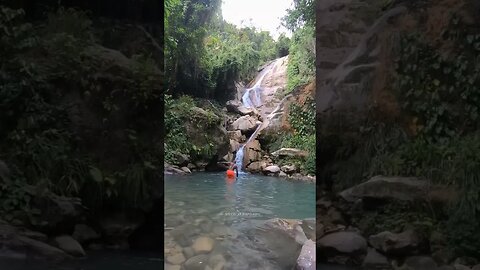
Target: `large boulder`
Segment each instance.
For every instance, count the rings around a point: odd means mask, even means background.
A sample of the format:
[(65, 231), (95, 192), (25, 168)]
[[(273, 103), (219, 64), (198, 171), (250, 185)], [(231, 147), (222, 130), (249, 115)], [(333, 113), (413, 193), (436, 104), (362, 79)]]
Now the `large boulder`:
[(263, 169), (263, 173), (267, 175), (277, 175), (279, 174), (281, 170), (280, 169), (277, 165), (273, 165), (269, 166)]
[(55, 238), (54, 240), (57, 246), (62, 250), (76, 257), (84, 257), (86, 254), (83, 248), (82, 247), (75, 239), (68, 235), (63, 235)]
[(232, 124), (232, 129), (235, 130), (239, 130), (243, 133), (242, 134), (254, 132), (258, 126), (259, 124), (256, 119), (250, 116), (243, 116), (235, 120)]
[(243, 162), (247, 165), (253, 162), (259, 161), (263, 159), (263, 156), (261, 146), (259, 141), (255, 139), (256, 140), (252, 140), (245, 145), (243, 149), (244, 149), (244, 158)]
[(401, 256), (418, 254), (419, 250), (422, 248), (423, 242), (419, 236), (414, 230), (408, 230), (398, 234), (386, 231), (369, 237), (369, 242), (371, 246), (385, 254), (392, 255), (397, 255)]
[[(343, 191), (339, 193), (340, 197), (349, 202), (354, 202), (359, 199), (369, 198), (386, 200), (407, 201), (412, 201), (425, 200), (433, 197), (440, 193), (444, 192), (449, 193), (449, 189), (442, 186), (431, 186), (428, 181), (412, 177), (396, 177), (376, 176), (365, 182)], [(454, 199), (454, 195), (452, 196), (444, 196), (444, 200), (449, 201)], [(437, 197), (437, 201), (443, 199)]]
[(240, 101), (234, 100), (229, 100), (231, 101), (227, 101), (226, 106), (227, 111), (239, 114), (243, 116), (246, 115), (252, 115), (254, 114), (254, 110), (253, 109), (244, 107), (242, 103)]
[(367, 242), (360, 234), (353, 232), (342, 231), (328, 234), (319, 239), (317, 243), (318, 248), (320, 253), (324, 260), (331, 262), (345, 264), (360, 264), (363, 260), (363, 258), (367, 252)]
[(396, 262), (392, 263), (395, 270), (405, 269), (412, 270), (438, 270), (437, 264), (435, 262), (432, 258), (424, 256), (415, 256), (411, 257), (408, 257), (401, 266)]
[(309, 154), (305, 151), (299, 149), (293, 148), (282, 148), (272, 153), (273, 156), (278, 157), (286, 157), (284, 156), (293, 157), (307, 157), (308, 155)]
[(302, 225), (303, 222), (300, 220), (286, 219), (274, 218), (266, 221), (265, 226), (271, 230), (276, 231), (283, 234), (288, 236), (295, 240), (298, 244), (302, 245), (308, 240), (303, 230)]
[(74, 233), (73, 233), (72, 237), (80, 243), (85, 243), (100, 238), (100, 236), (97, 232), (87, 225), (83, 224), (77, 224), (74, 229)]
[(281, 170), (287, 174), (291, 174), (297, 172), (297, 169), (295, 165), (285, 165), (281, 167)]
[(2, 222), (0, 222), (0, 247), (2, 247), (0, 251), (0, 257), (15, 258), (26, 258), (28, 254), (45, 259), (59, 261), (70, 258), (72, 257), (60, 249), (52, 246), (41, 241), (27, 237), (25, 233), (21, 230), (17, 228)]
[(393, 268), (392, 267), (387, 258), (387, 257), (373, 249), (374, 248), (369, 248), (368, 251), (367, 255), (364, 260), (362, 264), (363, 269), (380, 270), (390, 270)]

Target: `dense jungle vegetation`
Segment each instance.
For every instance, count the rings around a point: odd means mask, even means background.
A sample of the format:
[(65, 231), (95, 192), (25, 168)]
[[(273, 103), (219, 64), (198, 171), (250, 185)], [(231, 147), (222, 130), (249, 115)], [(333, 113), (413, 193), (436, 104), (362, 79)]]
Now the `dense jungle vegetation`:
[[(103, 212), (118, 209), (136, 209), (148, 207), (156, 197), (160, 200), (162, 191), (163, 159), (162, 131), (163, 127), (162, 77), (163, 61), (161, 48), (162, 16), (154, 14), (162, 8), (153, 1), (134, 4), (123, 1), (112, 3), (105, 1), (82, 1), (76, 5), (64, 6), (52, 1), (44, 3), (28, 1), (7, 1), (6, 5), (0, 5), (0, 147), (0, 159), (5, 166), (0, 166), (0, 216), (8, 221), (18, 225), (35, 226), (40, 224), (47, 225), (50, 221), (45, 212), (57, 196), (78, 197), (81, 204), (89, 214), (99, 215)], [(105, 8), (115, 6), (115, 10)]]
[[(209, 105), (202, 108), (212, 115), (210, 120), (215, 121), (215, 115), (221, 114), (221, 108), (225, 101), (235, 98), (236, 92), (235, 82), (241, 82), (246, 84), (252, 80), (257, 73), (257, 69), (275, 58), (289, 55), (288, 72), (288, 85), (285, 93), (291, 92), (313, 81), (315, 56), (314, 51), (314, 1), (296, 1), (283, 20), (286, 27), (294, 33), (291, 39), (282, 34), (276, 41), (266, 32), (250, 27), (239, 28), (223, 20), (221, 16), (221, 1), (172, 0), (167, 2), (165, 13), (165, 46), (167, 87), (165, 120), (166, 126), (165, 152), (167, 161), (173, 160), (176, 152), (192, 156), (209, 155), (211, 148), (211, 143), (200, 145), (192, 145), (185, 126), (180, 124), (187, 122), (192, 113), (189, 108), (199, 105), (201, 99), (209, 99)], [(298, 132), (287, 137), (284, 142), (278, 143), (286, 147), (298, 147), (312, 152), (307, 171), (314, 174), (315, 160), (314, 146), (315, 142), (314, 127), (314, 103), (312, 99), (305, 107), (301, 106), (294, 107), (290, 116)], [(219, 119), (210, 124), (222, 124)]]

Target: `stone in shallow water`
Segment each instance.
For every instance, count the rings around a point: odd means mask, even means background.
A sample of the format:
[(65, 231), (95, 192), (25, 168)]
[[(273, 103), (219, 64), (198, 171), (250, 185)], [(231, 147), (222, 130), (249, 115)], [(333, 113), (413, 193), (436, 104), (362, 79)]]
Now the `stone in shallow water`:
[(224, 269), (226, 262), (226, 261), (223, 255), (221, 254), (215, 254), (209, 258), (209, 266), (211, 266), (213, 270), (219, 270)]
[(194, 252), (193, 248), (189, 247), (185, 247), (183, 250), (183, 252), (184, 254), (187, 259), (193, 257), (195, 254), (195, 250)]
[(166, 259), (169, 263), (174, 265), (178, 265), (182, 263), (186, 260), (183, 254), (183, 253), (180, 252), (173, 255), (167, 257)]
[(208, 256), (206, 255), (198, 255), (189, 259), (185, 262), (184, 266), (186, 270), (204, 270), (207, 265), (208, 261)]
[(65, 235), (61, 236), (59, 236), (54, 239), (55, 242), (58, 247), (62, 250), (70, 254), (78, 257), (82, 257), (86, 255), (86, 254), (81, 245), (74, 239), (71, 236)]
[(214, 245), (214, 241), (212, 238), (204, 236), (197, 238), (192, 246), (192, 247), (196, 254), (207, 253), (208, 253), (211, 251), (212, 251)]
[(179, 265), (174, 265), (166, 264), (165, 266), (165, 270), (181, 270), (181, 266)]
[(363, 262), (363, 267), (366, 269), (371, 269), (388, 270), (392, 269), (391, 265), (386, 257), (378, 252), (374, 249), (369, 247), (367, 255)]
[(311, 240), (307, 240), (303, 246), (301, 250), (300, 254), (297, 260), (296, 270), (315, 270), (316, 264), (316, 248), (315, 243)]

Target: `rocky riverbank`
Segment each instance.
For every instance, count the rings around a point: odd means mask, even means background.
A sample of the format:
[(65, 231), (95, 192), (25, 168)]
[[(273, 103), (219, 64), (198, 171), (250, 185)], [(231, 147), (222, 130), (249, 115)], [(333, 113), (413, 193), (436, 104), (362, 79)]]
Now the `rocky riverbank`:
[[(364, 269), (421, 270), (447, 270), (480, 269), (479, 260), (467, 257), (455, 258), (448, 248), (446, 236), (442, 232), (437, 230), (431, 219), (417, 211), (419, 205), (426, 205), (431, 208), (431, 215), (439, 214), (457, 195), (454, 190), (444, 186), (431, 186), (428, 181), (415, 178), (393, 177), (387, 177), (377, 176), (368, 181), (341, 192), (334, 196), (323, 193), (317, 203), (317, 231), (316, 235), (319, 261), (350, 265), (360, 266)], [(403, 204), (404, 209), (398, 207)]]

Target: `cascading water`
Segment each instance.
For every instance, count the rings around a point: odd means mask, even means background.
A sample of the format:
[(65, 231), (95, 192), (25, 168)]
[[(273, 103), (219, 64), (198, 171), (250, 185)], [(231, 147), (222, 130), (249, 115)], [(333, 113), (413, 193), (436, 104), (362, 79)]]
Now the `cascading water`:
[[(245, 108), (257, 108), (262, 105), (261, 96), (261, 84), (264, 78), (267, 74), (272, 68), (271, 64), (270, 66), (262, 71), (263, 73), (257, 81), (254, 86), (246, 90), (242, 98), (242, 103)], [(236, 153), (235, 162), (237, 166), (239, 173), (243, 172), (242, 170), (243, 166), (244, 148), (250, 141), (258, 132), (262, 125), (260, 124), (255, 131), (250, 137), (245, 144), (241, 145)], [(251, 93), (253, 90), (253, 94), (255, 102), (253, 102), (251, 98)]]

